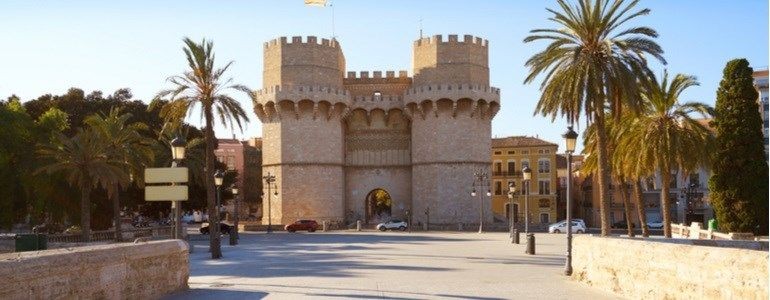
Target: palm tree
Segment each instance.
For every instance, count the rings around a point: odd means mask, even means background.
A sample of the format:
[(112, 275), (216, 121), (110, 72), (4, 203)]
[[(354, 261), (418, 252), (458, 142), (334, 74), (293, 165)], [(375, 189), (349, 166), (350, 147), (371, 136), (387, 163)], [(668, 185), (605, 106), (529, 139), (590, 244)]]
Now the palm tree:
[(605, 127), (605, 116), (607, 108), (618, 117), (623, 109), (635, 110), (640, 100), (637, 82), (639, 78), (649, 74), (646, 55), (652, 56), (665, 64), (660, 46), (651, 39), (658, 36), (652, 28), (641, 26), (620, 30), (621, 26), (638, 17), (649, 14), (650, 9), (643, 9), (632, 12), (638, 1), (578, 0), (578, 5), (572, 6), (565, 0), (558, 0), (561, 11), (546, 9), (554, 15), (550, 19), (562, 27), (558, 29), (535, 29), (524, 39), (525, 43), (544, 40), (551, 42), (544, 50), (532, 56), (525, 64), (531, 69), (524, 82), (530, 83), (543, 74), (543, 80), (540, 87), (542, 94), (536, 107), (535, 114), (550, 115), (552, 119), (564, 115), (569, 123), (575, 123), (582, 114), (589, 123), (596, 123), (598, 151), (597, 150), (602, 235), (609, 235), (608, 206), (609, 157), (607, 151), (607, 135)]
[(167, 78), (175, 88), (160, 91), (153, 101), (157, 103), (164, 99), (169, 101), (160, 108), (160, 115), (168, 122), (180, 122), (193, 111), (189, 108), (197, 105), (201, 105), (201, 116), (205, 121), (204, 135), (206, 144), (204, 176), (211, 229), (210, 240), (211, 255), (214, 260), (222, 257), (221, 253), (219, 235), (219, 223), (216, 202), (216, 188), (214, 182), (214, 171), (216, 158), (214, 153), (216, 141), (214, 130), (215, 114), (222, 124), (231, 128), (236, 124), (242, 131), (242, 122), (248, 122), (248, 118), (237, 100), (222, 92), (227, 89), (236, 89), (251, 95), (251, 91), (243, 85), (231, 85), (232, 79), (223, 79), (222, 76), (233, 62), (228, 63), (222, 68), (214, 68), (215, 59), (212, 42), (204, 40), (199, 44), (188, 38), (184, 38), (185, 47), (183, 50), (190, 68), (181, 75), (174, 76)]
[(669, 183), (671, 179), (671, 170), (681, 170), (686, 174), (696, 171), (698, 167), (708, 166), (710, 150), (713, 146), (713, 134), (702, 124), (692, 117), (693, 113), (706, 117), (712, 115), (712, 108), (702, 103), (692, 102), (680, 104), (678, 99), (682, 92), (689, 87), (699, 85), (695, 77), (678, 73), (669, 83), (668, 73), (664, 73), (663, 82), (658, 82), (654, 76), (649, 78), (649, 82), (645, 84), (642, 93), (644, 103), (640, 115), (623, 120), (627, 131), (622, 134), (618, 145), (624, 161), (635, 163), (627, 165), (634, 174), (652, 176), (657, 171), (661, 177), (661, 203), (664, 226), (664, 236), (671, 238)]
[(85, 243), (90, 241), (90, 194), (93, 188), (100, 187), (106, 190), (110, 189), (116, 184), (125, 184), (129, 179), (123, 168), (125, 162), (115, 159), (109, 152), (109, 147), (94, 131), (79, 129), (71, 139), (59, 133), (58, 142), (42, 145), (38, 151), (41, 157), (50, 160), (42, 167), (36, 170), (36, 173), (45, 172), (49, 174), (62, 173), (70, 185), (78, 187), (81, 192), (81, 229), (82, 239)]
[(152, 147), (154, 140), (143, 136), (140, 132), (148, 129), (146, 124), (139, 122), (128, 123), (133, 114), (127, 113), (121, 113), (121, 108), (112, 108), (108, 114), (97, 114), (87, 117), (84, 121), (98, 136), (107, 146), (112, 159), (123, 162), (126, 171), (133, 180), (124, 183), (116, 182), (107, 192), (113, 203), (113, 208), (115, 232), (115, 239), (119, 242), (122, 238), (120, 212), (120, 192), (128, 187), (132, 181), (143, 188), (143, 171), (147, 166), (151, 166), (154, 158)]
[[(607, 114), (606, 127), (608, 139), (606, 149), (611, 161), (610, 166), (611, 177), (617, 184), (624, 208), (624, 213), (626, 221), (627, 233), (629, 237), (634, 237), (633, 224), (631, 221), (631, 211), (628, 199), (627, 186), (627, 176), (624, 169), (620, 168), (626, 164), (621, 160), (617, 160), (617, 142), (621, 130), (617, 119)], [(586, 129), (584, 137), (584, 149), (585, 159), (582, 169), (589, 174), (596, 174), (599, 166), (597, 158), (598, 146), (596, 124), (593, 124)]]

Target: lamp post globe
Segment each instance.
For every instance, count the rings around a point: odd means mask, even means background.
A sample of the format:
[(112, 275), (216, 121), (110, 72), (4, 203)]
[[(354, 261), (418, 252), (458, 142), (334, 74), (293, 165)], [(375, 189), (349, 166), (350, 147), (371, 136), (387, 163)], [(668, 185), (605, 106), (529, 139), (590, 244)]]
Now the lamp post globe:
[(576, 141), (578, 136), (578, 134), (574, 131), (572, 126), (568, 126), (568, 130), (561, 136), (565, 139), (566, 146), (566, 150), (565, 151), (570, 154), (574, 153), (576, 145)]
[(186, 141), (184, 137), (180, 135), (178, 135), (171, 141), (172, 153), (172, 159), (175, 160), (183, 160), (185, 157)]
[(239, 192), (239, 191), (236, 185), (234, 183), (231, 187), (231, 192), (233, 195), (237, 195)]
[(487, 198), (488, 197), (491, 197), (492, 194), (491, 191), (488, 190), (486, 193)]
[(522, 170), (523, 186), (522, 191), (525, 196), (524, 202), (525, 226), (525, 234), (528, 234), (529, 214), (528, 205), (529, 183), (531, 179), (531, 175), (532, 171), (527, 164)]
[(220, 170), (217, 170), (214, 175), (215, 184), (218, 188), (219, 187), (223, 184), (224, 176), (224, 172)]
[(474, 197), (476, 196), (476, 191), (474, 190), (472, 190), (470, 194), (473, 198)]
[(523, 179), (525, 181), (529, 181), (531, 178), (531, 169), (528, 167), (530, 166), (526, 166), (522, 169)]

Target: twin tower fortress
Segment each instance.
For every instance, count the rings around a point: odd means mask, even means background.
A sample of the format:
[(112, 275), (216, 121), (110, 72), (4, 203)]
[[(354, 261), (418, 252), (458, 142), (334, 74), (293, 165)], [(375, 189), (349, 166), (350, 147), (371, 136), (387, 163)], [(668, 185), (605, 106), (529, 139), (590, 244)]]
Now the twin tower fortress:
[(450, 35), (445, 39), (439, 35), (414, 41), (412, 78), (404, 71), (346, 72), (344, 55), (337, 40), (295, 37), (275, 39), (264, 44), (263, 89), (256, 92), (254, 110), (263, 124), (263, 175), (274, 174), (276, 181), (268, 202), (267, 187), (263, 199), (263, 223), (287, 224), (299, 219), (312, 219), (340, 224), (361, 220), (369, 224), (390, 218), (406, 218), (409, 213), (413, 223), (424, 222), (429, 216), (431, 224), (479, 223), (481, 204), (487, 222), (492, 219), (489, 197), (485, 196), (489, 182), (484, 183), (475, 199), (470, 196), (475, 172), (480, 170), (489, 174), (491, 166), (491, 121), (500, 107), (499, 89), (489, 86), (488, 42), (478, 37)]

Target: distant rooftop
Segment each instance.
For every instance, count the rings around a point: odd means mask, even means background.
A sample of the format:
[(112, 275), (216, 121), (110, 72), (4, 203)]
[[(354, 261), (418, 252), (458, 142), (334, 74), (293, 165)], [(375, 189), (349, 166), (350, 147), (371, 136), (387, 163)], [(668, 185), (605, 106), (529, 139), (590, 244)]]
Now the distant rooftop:
[(491, 143), (493, 148), (508, 147), (521, 147), (544, 146), (558, 146), (557, 144), (553, 143), (540, 139), (536, 137), (524, 136), (510, 136), (512, 137), (498, 138), (493, 138)]

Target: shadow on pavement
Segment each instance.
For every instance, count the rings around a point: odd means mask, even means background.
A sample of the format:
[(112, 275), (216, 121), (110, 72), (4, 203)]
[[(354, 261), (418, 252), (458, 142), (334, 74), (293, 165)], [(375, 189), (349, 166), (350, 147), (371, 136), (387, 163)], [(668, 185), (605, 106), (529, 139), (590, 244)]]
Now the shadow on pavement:
[(257, 291), (246, 291), (230, 290), (210, 289), (201, 288), (197, 289), (192, 289), (182, 292), (169, 295), (161, 299), (168, 300), (195, 299), (201, 298), (216, 299), (226, 299), (231, 300), (244, 299), (261, 299), (266, 297), (268, 293)]

